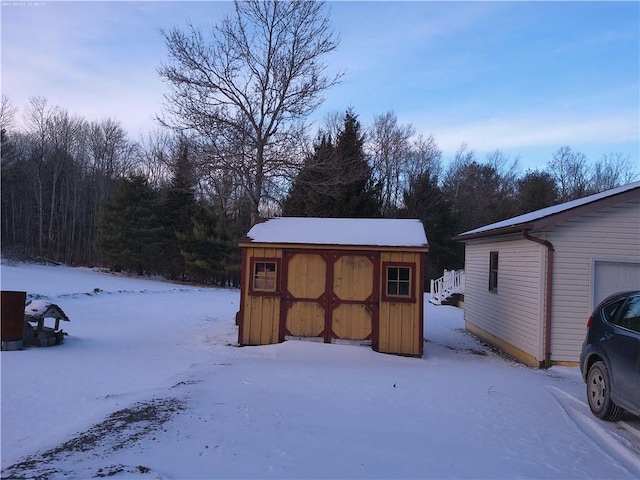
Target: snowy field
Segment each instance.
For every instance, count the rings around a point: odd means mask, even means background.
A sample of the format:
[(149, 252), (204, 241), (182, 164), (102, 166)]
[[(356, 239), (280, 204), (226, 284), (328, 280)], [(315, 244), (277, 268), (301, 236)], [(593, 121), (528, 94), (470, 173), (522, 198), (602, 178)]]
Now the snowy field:
[(1, 353), (1, 432), (2, 478), (87, 478), (93, 477), (174, 479), (245, 478), (347, 478), (351, 479), (440, 478), (630, 479), (640, 477), (640, 422), (629, 415), (613, 425), (591, 416), (585, 401), (584, 385), (577, 368), (555, 367), (545, 371), (524, 367), (498, 355), (464, 332), (462, 310), (425, 304), (425, 356), (420, 359), (379, 354), (365, 347), (290, 341), (279, 345), (238, 348), (235, 320), (239, 299), (239, 291), (177, 285), (160, 280), (123, 277), (87, 269), (4, 263), (1, 270), (1, 289), (27, 291), (29, 295), (59, 304), (72, 321), (63, 325), (68, 334), (63, 345)]

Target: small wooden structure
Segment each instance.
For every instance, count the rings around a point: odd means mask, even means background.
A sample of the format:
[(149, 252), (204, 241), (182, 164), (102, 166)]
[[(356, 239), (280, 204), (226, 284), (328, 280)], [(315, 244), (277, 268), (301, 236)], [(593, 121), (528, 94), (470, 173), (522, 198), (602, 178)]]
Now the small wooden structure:
[(237, 320), (239, 327), (239, 345), (261, 345), (278, 343), (290, 339), (307, 339), (329, 343), (353, 342), (368, 345), (380, 352), (413, 356), (423, 356), (424, 257), (428, 249), (427, 239), (421, 221), (411, 219), (283, 218), (270, 219), (253, 227), (241, 243), (242, 256), (241, 300)]
[[(65, 333), (60, 327), (60, 321), (70, 321), (64, 312), (58, 305), (48, 302), (40, 300), (32, 300), (26, 304), (24, 311), (24, 345), (37, 346), (41, 347), (58, 345), (63, 342)], [(45, 325), (45, 319), (50, 318), (54, 320), (54, 327)]]
[(1, 351), (21, 350), (24, 344), (23, 341), (25, 325), (24, 312), (26, 297), (26, 292), (22, 291), (0, 291), (0, 318), (1, 324), (0, 328), (1, 336)]
[[(26, 346), (36, 346), (40, 347), (57, 345), (62, 343), (66, 334), (60, 327), (60, 321), (69, 321), (68, 317), (58, 305), (42, 300), (31, 300), (26, 302), (27, 292), (11, 291), (1, 291), (1, 316), (2, 350), (21, 350)], [(45, 325), (45, 319), (54, 319), (54, 326)]]

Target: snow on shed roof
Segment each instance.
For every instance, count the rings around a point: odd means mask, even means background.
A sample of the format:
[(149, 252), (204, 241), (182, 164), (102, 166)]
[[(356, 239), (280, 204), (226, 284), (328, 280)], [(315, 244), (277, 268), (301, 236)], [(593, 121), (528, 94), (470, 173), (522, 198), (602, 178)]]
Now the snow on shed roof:
[(424, 228), (419, 219), (373, 219), (351, 218), (321, 218), (279, 217), (270, 219), (251, 228), (247, 235), (250, 242), (257, 243), (270, 243), (361, 246), (414, 247), (424, 247), (428, 245)]
[(462, 237), (474, 235), (531, 223), (541, 219), (565, 212), (597, 201), (635, 189), (640, 188), (640, 182), (635, 182), (626, 185), (595, 194), (571, 201), (545, 208), (475, 229), (459, 234), (458, 238), (463, 239)]

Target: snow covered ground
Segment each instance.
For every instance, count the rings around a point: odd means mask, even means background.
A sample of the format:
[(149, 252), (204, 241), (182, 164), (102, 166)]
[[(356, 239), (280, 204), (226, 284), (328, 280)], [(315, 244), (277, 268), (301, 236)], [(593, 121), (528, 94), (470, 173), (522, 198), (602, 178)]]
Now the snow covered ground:
[(58, 304), (72, 321), (63, 325), (68, 334), (63, 345), (1, 353), (1, 446), (3, 478), (82, 478), (111, 476), (115, 478), (531, 478), (640, 478), (640, 423), (629, 415), (613, 425), (593, 418), (586, 405), (583, 383), (577, 368), (555, 367), (545, 371), (525, 367), (499, 356), (464, 332), (462, 310), (425, 304), (425, 356), (419, 359), (380, 354), (364, 347), (290, 341), (279, 345), (238, 348), (234, 320), (239, 300), (239, 291), (179, 285), (160, 280), (123, 277), (88, 269), (4, 263), (1, 270), (1, 289), (27, 291), (30, 296)]

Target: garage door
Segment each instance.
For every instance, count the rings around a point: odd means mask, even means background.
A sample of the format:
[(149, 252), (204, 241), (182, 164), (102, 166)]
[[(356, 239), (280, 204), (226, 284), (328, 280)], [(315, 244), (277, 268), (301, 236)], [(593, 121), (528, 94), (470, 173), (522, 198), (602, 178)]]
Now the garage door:
[(342, 340), (373, 341), (376, 334), (379, 315), (379, 260), (378, 256), (365, 253), (343, 252), (326, 252), (286, 251), (283, 256), (284, 286), (281, 301), (281, 336), (316, 339), (327, 343)]
[(640, 290), (640, 263), (630, 262), (595, 261), (593, 281), (594, 289), (593, 303), (592, 308), (609, 295), (620, 291), (631, 290)]

